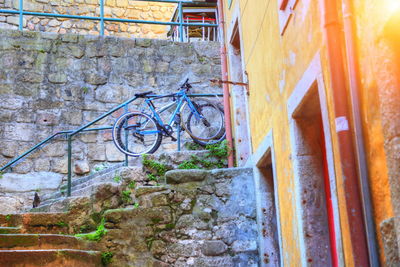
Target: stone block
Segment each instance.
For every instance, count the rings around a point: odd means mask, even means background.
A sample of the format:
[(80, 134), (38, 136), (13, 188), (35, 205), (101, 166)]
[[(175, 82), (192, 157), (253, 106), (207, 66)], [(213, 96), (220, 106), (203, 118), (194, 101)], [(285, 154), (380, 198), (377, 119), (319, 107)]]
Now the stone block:
[(68, 172), (68, 162), (66, 157), (62, 158), (56, 158), (52, 159), (51, 164), (51, 168), (53, 172), (63, 174), (67, 174)]
[(54, 173), (48, 172), (32, 172), (34, 173), (22, 174), (8, 173), (4, 174), (2, 179), (0, 179), (0, 190), (3, 192), (29, 192), (34, 191), (38, 189), (43, 190), (53, 190), (58, 189), (60, 185), (62, 180), (62, 175)]
[(124, 89), (119, 86), (115, 86), (106, 85), (102, 86), (99, 86), (96, 91), (95, 94), (95, 99), (101, 102), (110, 103), (120, 103), (122, 99), (122, 94), (123, 90)]
[(26, 159), (21, 162), (17, 163), (13, 168), (13, 172), (20, 174), (25, 174), (31, 171), (33, 166), (33, 164), (32, 160)]
[(99, 73), (94, 72), (90, 72), (85, 75), (85, 82), (86, 82), (93, 85), (102, 85), (107, 83), (108, 77)]
[[(210, 266), (227, 267), (236, 266), (236, 265), (233, 264), (233, 259), (229, 256), (225, 256), (221, 257), (200, 257), (195, 259), (194, 262), (194, 266)], [(238, 265), (238, 266), (242, 266), (243, 265)]]
[(43, 148), (43, 152), (49, 157), (57, 157), (65, 155), (67, 151), (67, 146), (66, 142), (54, 142), (56, 143), (51, 143), (47, 145)]
[(0, 213), (3, 214), (12, 214), (22, 210), (23, 207), (25, 203), (24, 203), (23, 199), (17, 196), (13, 195), (14, 196), (1, 196), (0, 199)]
[(85, 160), (79, 160), (81, 161), (76, 161), (74, 164), (74, 173), (81, 175), (89, 173), (90, 171), (89, 163)]
[(106, 160), (105, 145), (103, 144), (99, 144), (95, 143), (97, 144), (89, 144), (88, 147), (88, 157), (90, 160), (99, 161), (104, 161)]
[(48, 75), (48, 78), (49, 82), (56, 84), (60, 84), (68, 82), (67, 81), (67, 75), (64, 73), (52, 73)]
[[(9, 23), (9, 24), (18, 26), (19, 24), (19, 17), (13, 16), (8, 16), (7, 19), (7, 23)], [(23, 20), (23, 27), (26, 27), (26, 24), (27, 22), (25, 18)]]
[(109, 143), (105, 145), (106, 149), (106, 155), (107, 161), (113, 162), (124, 161), (125, 157), (125, 155), (117, 149), (115, 145), (113, 143)]
[(16, 155), (17, 149), (18, 144), (15, 142), (10, 141), (8, 142), (4, 142), (0, 143), (0, 152), (3, 156), (8, 157), (13, 157)]
[(167, 183), (179, 184), (181, 183), (194, 182), (203, 181), (206, 177), (208, 173), (208, 172), (204, 170), (199, 170), (194, 169), (190, 170), (172, 170), (167, 172), (166, 175)]
[(48, 125), (46, 126), (54, 125), (58, 125), (59, 121), (59, 117), (57, 114), (46, 112), (41, 112), (43, 113), (38, 113), (36, 121), (37, 124), (42, 125)]
[(82, 123), (82, 112), (78, 110), (73, 111), (71, 110), (67, 110), (62, 112), (61, 119), (64, 123), (72, 125), (81, 125)]
[(257, 245), (256, 240), (236, 240), (232, 245), (232, 251), (236, 253), (243, 252), (256, 252), (257, 250)]
[(50, 171), (50, 159), (46, 158), (37, 158), (39, 159), (35, 159), (34, 164), (34, 171), (37, 172), (46, 172)]
[(226, 252), (228, 248), (228, 246), (223, 242), (219, 240), (213, 240), (211, 241), (206, 241), (202, 244), (201, 248), (201, 252), (206, 256), (217, 256), (222, 254)]
[(35, 126), (31, 124), (21, 123), (17, 124), (8, 124), (4, 126), (4, 134), (8, 139), (18, 141), (33, 141), (35, 137)]

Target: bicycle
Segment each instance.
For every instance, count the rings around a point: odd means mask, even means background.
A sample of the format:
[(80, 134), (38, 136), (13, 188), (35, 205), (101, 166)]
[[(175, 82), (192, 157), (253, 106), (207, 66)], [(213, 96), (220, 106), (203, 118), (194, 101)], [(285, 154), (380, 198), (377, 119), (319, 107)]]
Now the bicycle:
[[(225, 137), (224, 116), (222, 108), (211, 102), (203, 100), (204, 104), (199, 104), (191, 100), (187, 94), (192, 87), (188, 78), (180, 88), (178, 92), (172, 94), (160, 95), (154, 95), (152, 91), (135, 94), (136, 97), (146, 99), (144, 101), (148, 108), (147, 113), (138, 111), (126, 113), (120, 116), (114, 124), (112, 134), (114, 143), (119, 150), (125, 154), (136, 157), (141, 155), (154, 153), (159, 147), (162, 141), (162, 137), (169, 137), (174, 141), (178, 141), (173, 135), (175, 125), (181, 125), (181, 131), (185, 130), (196, 143), (204, 146), (222, 141)], [(172, 98), (173, 101), (157, 110), (153, 101), (164, 98)], [(162, 120), (160, 114), (173, 107), (176, 106), (167, 123)], [(184, 110), (187, 114), (187, 118), (183, 120), (181, 115)]]

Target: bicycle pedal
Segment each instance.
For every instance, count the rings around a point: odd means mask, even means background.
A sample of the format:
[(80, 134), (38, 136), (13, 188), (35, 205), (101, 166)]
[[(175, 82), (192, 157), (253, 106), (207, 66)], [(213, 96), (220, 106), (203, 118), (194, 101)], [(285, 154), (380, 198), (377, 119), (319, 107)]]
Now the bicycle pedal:
[(178, 140), (176, 138), (171, 136), (171, 140), (175, 142), (176, 141)]

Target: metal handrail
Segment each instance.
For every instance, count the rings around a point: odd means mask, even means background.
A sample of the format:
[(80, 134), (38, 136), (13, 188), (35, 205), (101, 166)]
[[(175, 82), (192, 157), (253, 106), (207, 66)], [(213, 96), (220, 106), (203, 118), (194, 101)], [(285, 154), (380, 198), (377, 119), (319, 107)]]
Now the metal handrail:
[[(17, 164), (26, 157), (33, 152), (39, 149), (44, 145), (52, 140), (57, 136), (65, 134), (67, 137), (68, 147), (67, 151), (68, 155), (68, 167), (67, 196), (71, 196), (72, 180), (72, 137), (82, 132), (98, 131), (103, 130), (108, 130), (114, 128), (111, 126), (107, 126), (95, 128), (89, 128), (89, 127), (110, 115), (119, 109), (124, 108), (125, 112), (128, 112), (128, 105), (132, 102), (139, 98), (135, 96), (117, 106), (90, 122), (86, 124), (75, 130), (71, 130), (61, 131), (57, 132), (38, 143), (28, 150), (12, 160), (2, 167), (0, 169), (0, 173), (10, 168), (15, 164)], [(188, 94), (189, 97), (219, 97), (224, 96), (221, 94)], [(128, 157), (129, 156), (125, 155), (125, 166), (129, 165), (128, 164)], [(178, 144), (180, 144), (180, 137), (178, 137)]]
[(129, 23), (146, 24), (151, 24), (171, 26), (179, 26), (180, 41), (183, 42), (183, 27), (186, 26), (213, 27), (218, 27), (218, 24), (198, 23), (192, 23), (184, 22), (183, 17), (183, 3), (187, 4), (193, 3), (193, 1), (169, 0), (138, 0), (136, 1), (155, 2), (170, 3), (174, 3), (178, 4), (179, 22), (164, 22), (160, 21), (140, 20), (125, 19), (104, 17), (104, 0), (99, 0), (100, 8), (100, 16), (87, 16), (71, 15), (51, 13), (32, 12), (23, 10), (23, 4), (24, 0), (19, 0), (19, 9), (17, 10), (0, 9), (0, 13), (11, 14), (19, 14), (19, 30), (23, 30), (23, 15), (39, 16), (60, 18), (81, 19), (100, 21), (100, 35), (104, 36), (104, 21), (121, 22)]

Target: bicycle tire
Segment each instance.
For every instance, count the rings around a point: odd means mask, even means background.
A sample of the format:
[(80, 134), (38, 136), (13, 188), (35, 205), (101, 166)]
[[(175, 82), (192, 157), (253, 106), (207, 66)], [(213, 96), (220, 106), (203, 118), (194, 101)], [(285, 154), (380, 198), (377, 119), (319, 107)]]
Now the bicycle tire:
[[(145, 154), (153, 154), (159, 147), (162, 140), (162, 135), (159, 126), (153, 118), (146, 114), (135, 112), (132, 112), (121, 115), (114, 124), (112, 132), (112, 137), (115, 145), (121, 152), (129, 156), (136, 157)], [(126, 145), (126, 137), (128, 141)], [(146, 138), (151, 137), (153, 138)]]
[(205, 104), (197, 105), (195, 106), (204, 118), (200, 119), (196, 118), (195, 114), (192, 112), (189, 114), (185, 124), (183, 125), (185, 130), (197, 144), (205, 145), (217, 142), (222, 138), (225, 133), (224, 120), (224, 116), (223, 112), (217, 105), (210, 102), (206, 102)]

